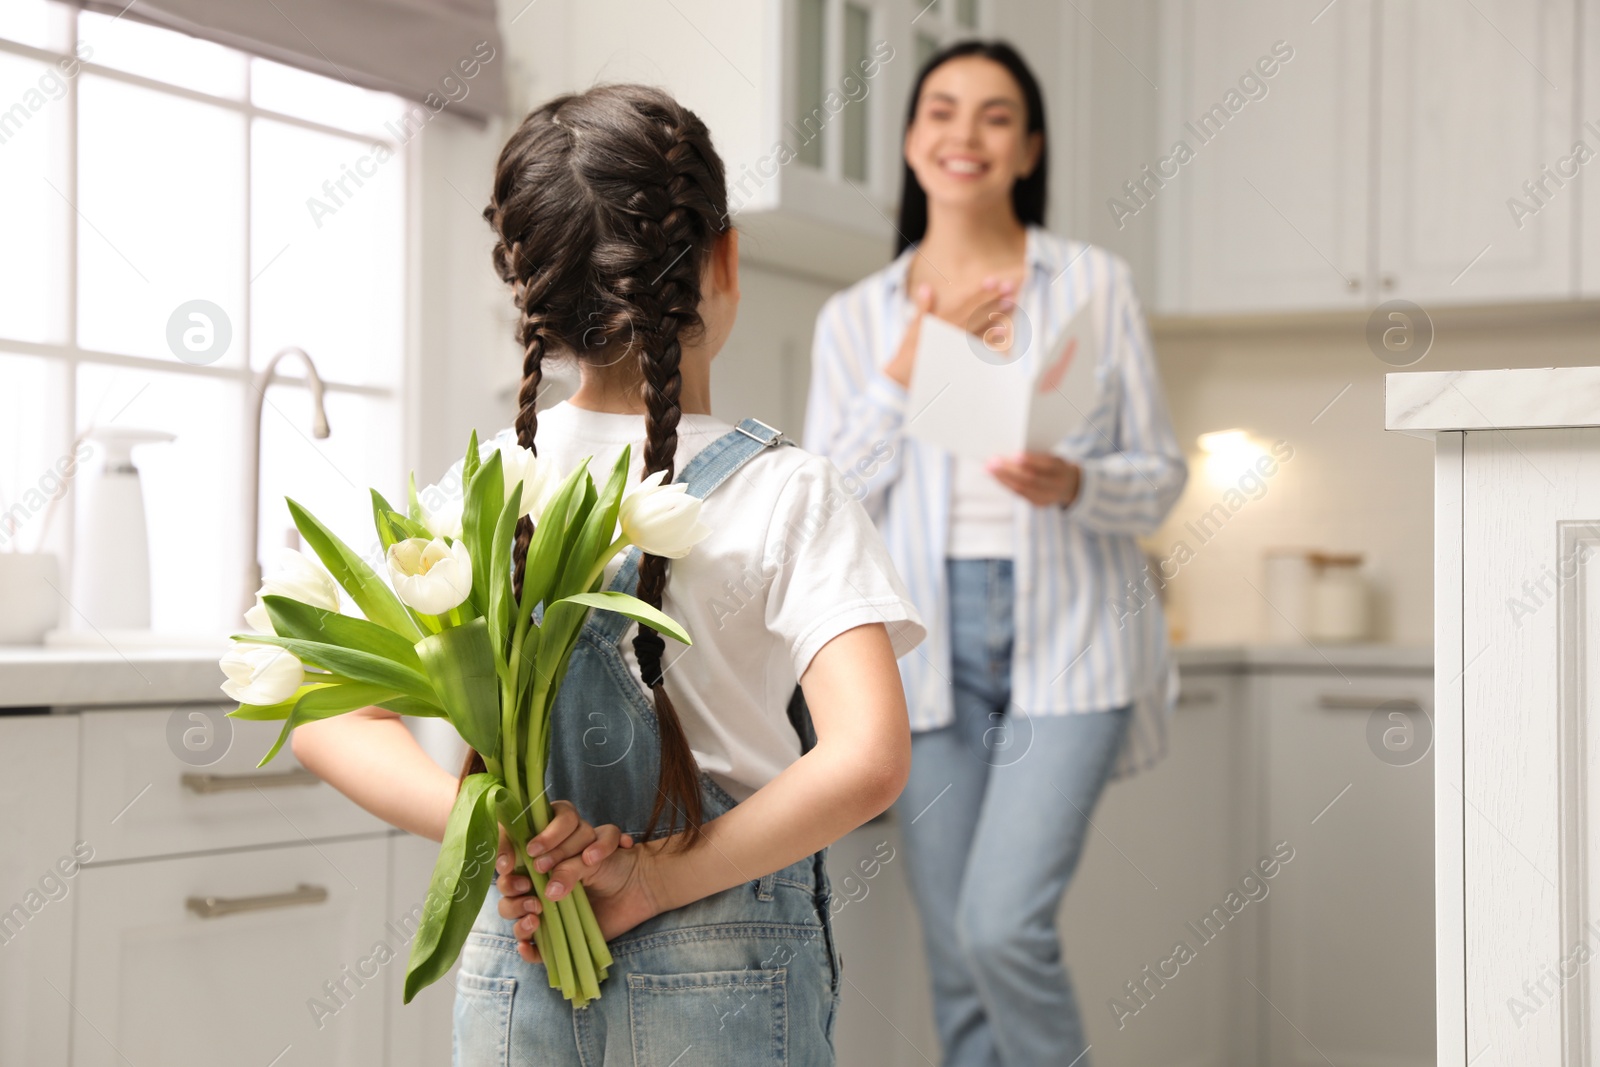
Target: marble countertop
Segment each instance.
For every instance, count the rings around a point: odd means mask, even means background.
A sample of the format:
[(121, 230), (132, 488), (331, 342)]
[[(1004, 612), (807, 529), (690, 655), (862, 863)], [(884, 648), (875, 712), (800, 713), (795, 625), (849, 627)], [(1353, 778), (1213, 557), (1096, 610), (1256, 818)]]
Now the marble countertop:
[(1385, 376), (1385, 428), (1425, 436), (1441, 431), (1588, 426), (1600, 426), (1600, 367), (1550, 367), (1488, 370), (1390, 373)]
[[(0, 647), (0, 708), (54, 708), (105, 707), (204, 702), (228, 703), (219, 687), (222, 677), (216, 662), (226, 643), (214, 648), (95, 650), (22, 646)], [(1181, 670), (1310, 670), (1355, 669), (1431, 671), (1433, 658), (1431, 647), (1382, 644), (1297, 646), (1229, 645), (1176, 645), (1173, 652)]]

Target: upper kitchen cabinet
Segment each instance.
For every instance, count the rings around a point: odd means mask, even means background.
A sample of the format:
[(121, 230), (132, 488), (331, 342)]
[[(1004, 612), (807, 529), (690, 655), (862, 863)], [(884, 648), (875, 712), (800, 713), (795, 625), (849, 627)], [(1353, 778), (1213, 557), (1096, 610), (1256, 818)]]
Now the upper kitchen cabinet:
[(1176, 0), (1162, 8), (1162, 75), (1177, 91), (1163, 95), (1160, 144), (1149, 167), (1119, 193), (1135, 215), (1152, 208), (1161, 230), (1160, 309), (1170, 313), (1207, 314), (1367, 308), (1398, 297), (1426, 304), (1562, 299), (1574, 296), (1577, 262), (1574, 132), (1576, 13), (1573, 0), (1488, 0), (1464, 6), (1449, 0), (1338, 0), (1285, 6), (1263, 1)]
[(1368, 264), (1370, 56), (1373, 4), (1367, 0), (1345, 0), (1326, 9), (1313, 24), (1305, 11), (1268, 0), (1194, 0), (1164, 7), (1162, 63), (1174, 91), (1163, 94), (1160, 145), (1150, 164), (1117, 194), (1127, 210), (1140, 215), (1154, 205), (1161, 215), (1163, 257), (1162, 300), (1166, 310), (1185, 312), (1239, 312), (1296, 308), (1359, 308), (1373, 288)]
[(902, 165), (900, 147), (906, 101), (919, 61), (952, 40), (990, 31), (986, 5), (977, 0), (779, 0), (742, 4), (687, 0), (663, 5), (598, 0), (577, 5), (532, 5), (507, 27), (508, 38), (529, 37), (528, 54), (549, 55), (549, 65), (515, 81), (521, 110), (563, 87), (594, 82), (635, 81), (664, 86), (708, 123), (725, 166), (731, 212), (742, 233), (741, 252), (752, 261), (847, 284), (884, 265), (893, 250), (894, 223)]
[(1375, 76), (1381, 130), (1375, 242), (1385, 293), (1423, 303), (1567, 298), (1573, 295), (1575, 270), (1573, 232), (1578, 190), (1571, 187), (1580, 162), (1573, 158), (1574, 36), (1577, 26), (1574, 0), (1478, 0), (1464, 7), (1455, 0), (1406, 0), (1381, 4), (1381, 68)]

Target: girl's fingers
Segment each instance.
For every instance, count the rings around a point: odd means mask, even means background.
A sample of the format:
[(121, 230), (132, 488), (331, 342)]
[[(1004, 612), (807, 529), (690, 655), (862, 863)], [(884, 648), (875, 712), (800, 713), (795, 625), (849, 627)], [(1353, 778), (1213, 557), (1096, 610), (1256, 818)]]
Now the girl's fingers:
[[(531, 886), (520, 894), (503, 894), (497, 906), (498, 912), (503, 919), (518, 920), (530, 913), (538, 914), (542, 912), (542, 905), (537, 895), (532, 892)], [(527, 878), (519, 877), (522, 883), (527, 886)]]
[[(631, 835), (623, 834), (615, 824), (607, 824), (595, 829), (596, 838), (595, 842), (582, 850), (581, 857), (586, 866), (593, 867), (601, 862), (619, 847), (631, 847), (632, 840)], [(625, 839), (627, 844), (622, 844)]]
[(579, 854), (596, 841), (596, 830), (588, 824), (580, 822), (574, 832), (552, 848), (540, 855), (533, 861), (535, 869), (544, 872), (549, 872), (559, 864)]
[(551, 805), (554, 813), (545, 829), (529, 841), (528, 854), (533, 857), (538, 857), (549, 851), (572, 834), (582, 821), (571, 803), (567, 801), (556, 801)]

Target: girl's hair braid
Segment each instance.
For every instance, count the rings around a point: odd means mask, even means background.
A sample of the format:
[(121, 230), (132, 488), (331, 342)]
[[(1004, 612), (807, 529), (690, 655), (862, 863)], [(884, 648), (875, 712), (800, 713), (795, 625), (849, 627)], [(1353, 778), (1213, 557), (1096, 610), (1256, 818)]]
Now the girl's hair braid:
[[(715, 241), (730, 227), (723, 165), (703, 121), (660, 89), (636, 85), (605, 85), (552, 99), (528, 115), (501, 150), (491, 201), (482, 213), (497, 235), (493, 256), (498, 275), (512, 287), (519, 311), (517, 338), (525, 353), (516, 427), (520, 444), (534, 449), (537, 395), (546, 356), (569, 357), (637, 379), (647, 411), (643, 477), (665, 470), (664, 482), (674, 479), (679, 417), (681, 337), (702, 331), (700, 277)], [(662, 749), (658, 794), (643, 838), (653, 837), (667, 805), (682, 817), (686, 847), (701, 839), (702, 809), (698, 767), (663, 681), (664, 640), (654, 629), (641, 625), (633, 644), (642, 677), (654, 700)], [(647, 554), (641, 560), (636, 595), (659, 609), (667, 580), (667, 559)], [(519, 597), (531, 524), (526, 518), (518, 525), (514, 576)], [(471, 751), (462, 777), (483, 765)], [(616, 338), (628, 338), (619, 355)]]

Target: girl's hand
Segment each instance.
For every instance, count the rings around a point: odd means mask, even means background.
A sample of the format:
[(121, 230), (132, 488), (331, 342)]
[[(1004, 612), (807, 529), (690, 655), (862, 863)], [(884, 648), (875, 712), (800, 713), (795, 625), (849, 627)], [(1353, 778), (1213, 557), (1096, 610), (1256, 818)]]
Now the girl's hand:
[(1081, 485), (1081, 467), (1052, 453), (1024, 452), (1010, 457), (999, 457), (989, 460), (985, 467), (1000, 483), (1037, 506), (1067, 506), (1076, 499)]
[[(659, 913), (649, 859), (645, 849), (636, 849), (634, 839), (613, 824), (595, 827), (583, 820), (569, 801), (555, 801), (550, 825), (528, 843), (534, 869), (550, 874), (546, 892), (554, 902), (570, 893), (572, 886), (582, 881), (603, 936), (608, 940)], [(533, 964), (541, 961), (531, 940), (543, 908), (527, 874), (514, 873), (513, 846), (502, 828), (497, 885), (502, 895), (498, 908), (502, 918), (516, 920), (514, 928), (522, 957)]]

